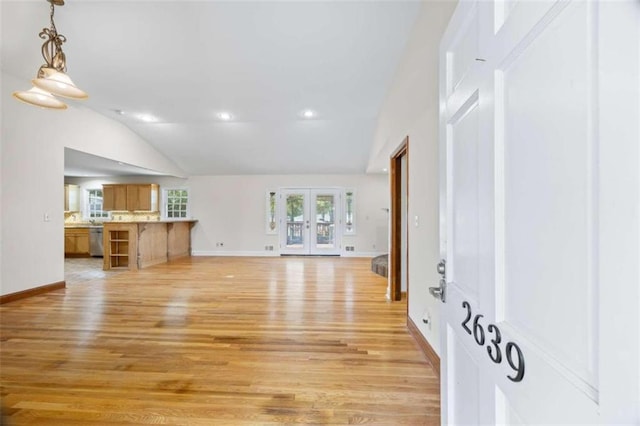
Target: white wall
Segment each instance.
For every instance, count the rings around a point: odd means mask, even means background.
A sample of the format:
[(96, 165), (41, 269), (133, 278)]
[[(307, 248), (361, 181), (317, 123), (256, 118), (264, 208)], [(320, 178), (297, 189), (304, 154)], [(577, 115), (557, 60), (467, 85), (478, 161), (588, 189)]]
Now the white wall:
[[(355, 189), (356, 197), (356, 235), (344, 237), (342, 243), (343, 248), (342, 255), (371, 256), (386, 252), (388, 245), (388, 213), (384, 209), (388, 208), (389, 198), (389, 189), (387, 175), (246, 175), (242, 176), (201, 176), (189, 178), (188, 185), (192, 199), (191, 214), (199, 221), (193, 230), (192, 250), (194, 255), (278, 255), (278, 236), (266, 234), (266, 191), (286, 187), (342, 187)], [(351, 245), (356, 248), (353, 253), (344, 251), (344, 245)], [(274, 252), (265, 251), (265, 245), (274, 245)], [(222, 248), (215, 245), (219, 242), (223, 242)]]
[[(29, 79), (20, 79), (2, 72), (1, 110), (2, 122), (0, 142), (0, 169), (2, 186), (1, 195), (1, 241), (0, 293), (4, 295), (64, 280), (63, 180), (64, 168), (64, 147), (71, 148), (169, 174), (181, 175), (182, 171), (129, 129), (84, 107), (71, 106), (65, 111), (54, 111), (41, 109), (15, 101), (11, 96), (12, 91), (29, 89)], [(49, 214), (50, 221), (44, 221), (44, 214)]]
[[(407, 47), (379, 115), (373, 148), (368, 167), (368, 171), (377, 171), (388, 164), (390, 155), (402, 142), (405, 136), (409, 135), (409, 207), (408, 211), (409, 237), (409, 274), (408, 292), (410, 317), (438, 354), (440, 349), (439, 324), (439, 302), (429, 295), (427, 288), (437, 284), (439, 277), (436, 272), (436, 265), (439, 259), (438, 151), (438, 46), (443, 32), (455, 7), (455, 2), (434, 1), (425, 3), (412, 31)], [(423, 324), (422, 319), (427, 312), (433, 321), (430, 326)], [(415, 216), (419, 218), (419, 226), (415, 226)]]
[[(2, 274), (1, 270), (3, 262), (2, 261), (3, 258), (2, 253), (3, 252), (2, 247), (4, 246), (3, 239), (2, 213), (3, 209), (3, 202), (2, 204), (3, 196), (3, 187), (1, 179), (3, 175), (2, 172), (2, 151), (3, 153), (2, 145), (2, 141), (4, 138), (0, 133), (0, 294), (3, 294)], [(0, 95), (3, 96), (0, 100), (0, 108), (2, 105), (2, 99), (4, 99), (4, 82), (4, 78), (0, 78)], [(0, 113), (0, 129), (4, 129), (3, 122), (3, 116), (5, 115)], [(0, 70), (4, 69), (3, 68), (3, 61), (1, 53), (0, 56)], [(3, 9), (0, 5), (0, 26), (2, 21), (2, 11)]]

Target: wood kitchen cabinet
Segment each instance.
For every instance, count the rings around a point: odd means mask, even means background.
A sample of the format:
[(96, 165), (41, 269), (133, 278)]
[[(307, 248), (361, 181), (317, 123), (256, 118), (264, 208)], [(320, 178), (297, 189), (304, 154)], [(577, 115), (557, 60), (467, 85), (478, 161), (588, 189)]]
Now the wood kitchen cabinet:
[(89, 228), (65, 228), (65, 257), (90, 257), (90, 243)]
[(159, 206), (158, 202), (159, 194), (159, 189), (157, 184), (105, 184), (103, 187), (103, 210), (108, 211), (159, 211)]
[(152, 184), (127, 184), (127, 210), (150, 211), (158, 211), (158, 185)]
[(79, 186), (70, 184), (64, 184), (64, 211), (67, 212), (72, 211), (70, 212), (75, 212), (79, 211)]
[(104, 184), (103, 187), (103, 211), (122, 210), (127, 210), (127, 189), (126, 185), (116, 184)]
[(191, 229), (197, 221), (187, 220), (184, 221), (119, 222), (105, 222), (103, 238), (104, 251), (103, 266), (104, 270), (123, 268), (131, 270), (137, 270), (185, 256), (191, 256)]

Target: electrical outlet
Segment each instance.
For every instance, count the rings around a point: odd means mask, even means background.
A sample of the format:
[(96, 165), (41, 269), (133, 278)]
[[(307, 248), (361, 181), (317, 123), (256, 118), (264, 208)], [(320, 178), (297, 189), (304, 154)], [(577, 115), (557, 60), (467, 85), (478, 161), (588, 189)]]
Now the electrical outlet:
[(422, 320), (424, 324), (427, 324), (429, 330), (431, 330), (431, 324), (432, 324), (430, 312), (428, 311), (426, 311), (423, 316)]
[(49, 213), (46, 213), (46, 211), (43, 215), (43, 220), (44, 222), (48, 222), (50, 221), (50, 217)]

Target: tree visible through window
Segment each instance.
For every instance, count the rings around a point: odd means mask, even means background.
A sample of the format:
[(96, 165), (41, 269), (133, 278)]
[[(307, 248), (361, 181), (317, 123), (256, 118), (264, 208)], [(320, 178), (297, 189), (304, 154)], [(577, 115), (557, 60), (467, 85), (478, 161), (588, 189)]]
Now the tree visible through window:
[(166, 214), (167, 218), (188, 218), (188, 191), (185, 189), (170, 189), (166, 191)]
[(355, 194), (353, 190), (345, 190), (345, 207), (344, 211), (345, 217), (345, 234), (355, 234)]
[(109, 212), (103, 210), (103, 194), (102, 189), (87, 189), (87, 205), (88, 217), (92, 219), (99, 218), (109, 218)]
[(275, 231), (276, 227), (276, 192), (271, 190), (268, 194), (268, 231)]

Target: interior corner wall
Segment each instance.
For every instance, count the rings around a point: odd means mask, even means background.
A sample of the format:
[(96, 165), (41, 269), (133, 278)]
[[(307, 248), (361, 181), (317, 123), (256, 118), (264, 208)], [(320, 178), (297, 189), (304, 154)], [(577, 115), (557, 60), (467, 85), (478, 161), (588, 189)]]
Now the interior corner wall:
[(69, 147), (92, 154), (104, 156), (154, 170), (182, 173), (177, 167), (129, 129), (84, 107), (70, 106), (66, 111), (55, 111), (38, 108), (15, 101), (10, 94), (14, 90), (25, 88), (29, 83), (27, 77), (23, 80), (2, 72), (0, 149), (1, 199), (0, 233), (2, 237), (0, 249), (0, 294), (4, 295), (63, 281), (64, 275), (64, 148)]
[[(440, 302), (429, 295), (427, 287), (437, 285), (439, 278), (436, 269), (439, 258), (439, 198), (438, 133), (439, 115), (438, 56), (440, 39), (458, 2), (425, 1), (420, 14), (415, 23), (404, 53), (379, 114), (369, 169), (376, 168), (381, 158), (389, 158), (405, 137), (409, 136), (408, 163), (408, 232), (409, 236), (408, 273), (408, 315), (436, 353), (440, 354), (440, 341), (439, 322)], [(423, 323), (422, 318), (427, 315), (432, 319), (429, 325)]]
[[(4, 247), (2, 228), (3, 230), (2, 221), (4, 205), (3, 203), (2, 176), (3, 178), (2, 169), (2, 160), (3, 144), (4, 136), (3, 138), (0, 130), (0, 294), (2, 294), (2, 275), (1, 270), (3, 262), (2, 261), (3, 245)], [(0, 78), (0, 96), (3, 96), (4, 92), (3, 87), (4, 83), (4, 79)], [(3, 122), (3, 118), (4, 114), (0, 111), (0, 129), (4, 129)], [(0, 26), (2, 21), (2, 8), (0, 5)], [(0, 54), (0, 71), (2, 68), (3, 60)], [(0, 107), (2, 104), (2, 98), (0, 98)]]
[[(355, 190), (356, 204), (356, 235), (344, 236), (342, 240), (342, 256), (373, 256), (386, 253), (388, 245), (388, 200), (389, 185), (387, 175), (366, 175), (253, 175), (231, 176), (192, 176), (188, 181), (191, 203), (191, 215), (199, 221), (194, 227), (192, 233), (192, 254), (197, 255), (278, 256), (279, 236), (266, 233), (266, 191), (281, 188), (314, 188), (328, 187), (351, 188)], [(345, 245), (354, 246), (354, 252), (345, 252)], [(274, 246), (274, 251), (265, 250), (265, 246)]]

